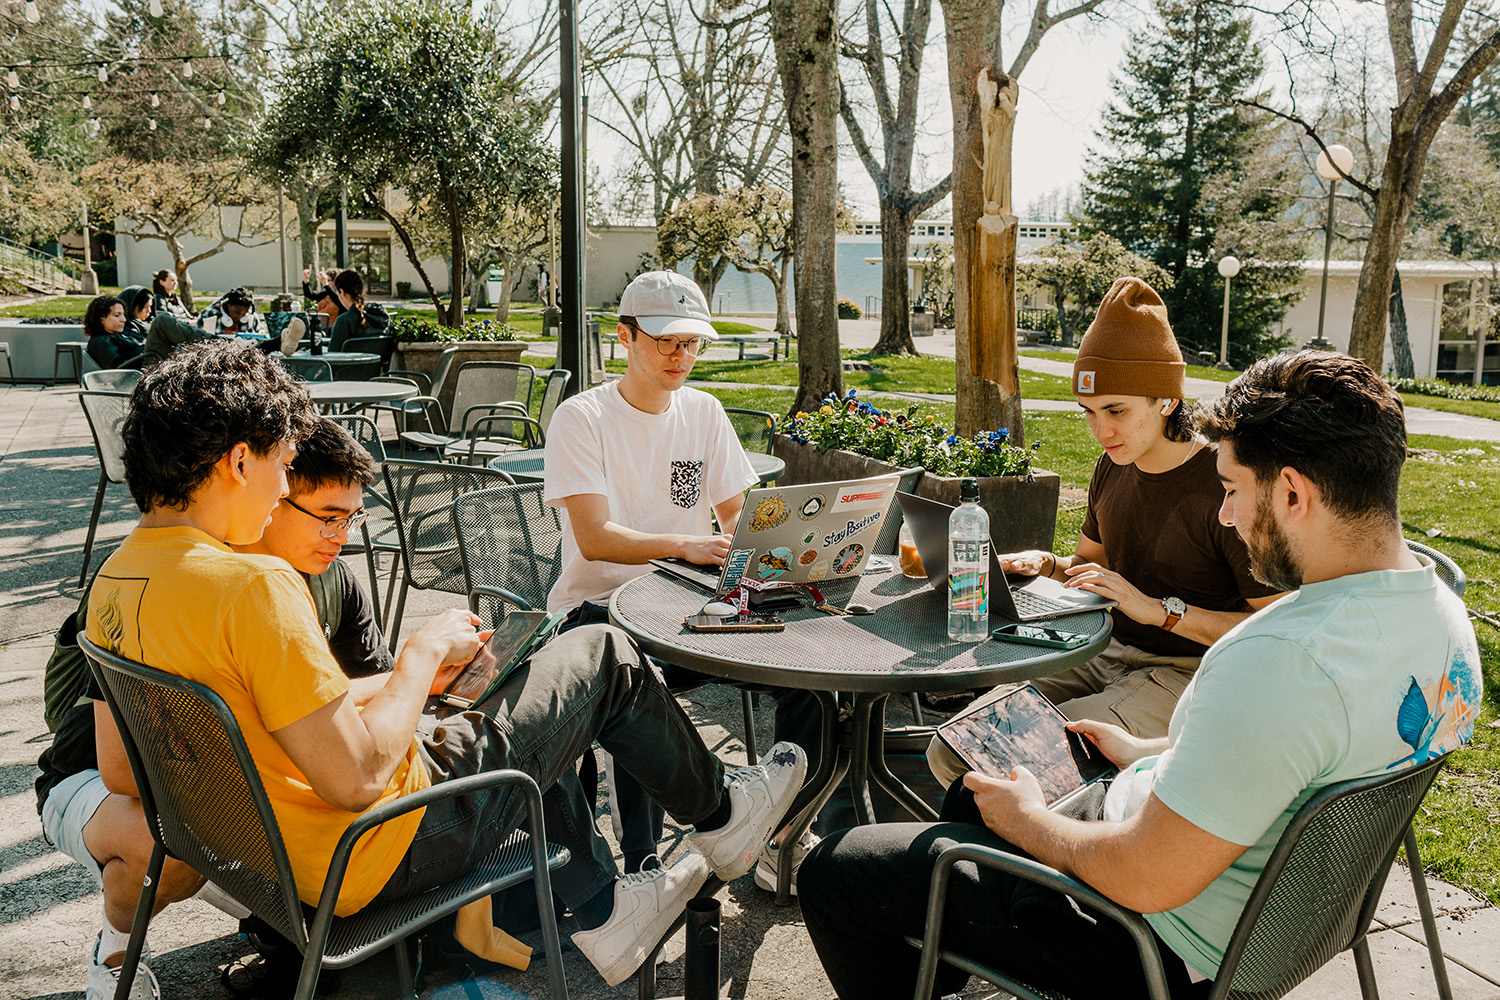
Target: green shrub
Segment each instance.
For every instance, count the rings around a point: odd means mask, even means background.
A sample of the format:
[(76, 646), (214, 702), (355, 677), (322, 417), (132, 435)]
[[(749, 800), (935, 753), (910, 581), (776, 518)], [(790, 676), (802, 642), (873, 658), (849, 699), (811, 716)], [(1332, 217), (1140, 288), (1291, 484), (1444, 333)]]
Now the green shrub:
[(392, 322), (392, 335), (400, 343), (430, 343), (468, 341), (513, 341), (518, 339), (518, 331), (508, 324), (498, 322), (492, 319), (475, 317), (470, 319), (460, 328), (454, 329), (441, 326), (435, 320), (399, 315)]
[(1500, 402), (1500, 389), (1493, 387), (1456, 384), (1437, 379), (1423, 378), (1387, 378), (1388, 383), (1397, 391), (1460, 400), (1470, 400), (1490, 402)]
[(862, 309), (852, 301), (846, 298), (840, 298), (837, 305), (838, 315), (838, 319), (862, 319), (864, 314)]

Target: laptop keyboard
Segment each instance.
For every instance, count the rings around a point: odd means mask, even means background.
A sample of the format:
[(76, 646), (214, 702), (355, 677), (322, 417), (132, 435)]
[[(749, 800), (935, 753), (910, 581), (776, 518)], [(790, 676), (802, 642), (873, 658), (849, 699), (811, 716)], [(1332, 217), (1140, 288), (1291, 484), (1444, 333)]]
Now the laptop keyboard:
[(1062, 612), (1074, 613), (1080, 610), (1076, 604), (1060, 601), (1033, 593), (1031, 591), (1013, 586), (1010, 591), (1018, 612), (1023, 616), (1029, 616)]

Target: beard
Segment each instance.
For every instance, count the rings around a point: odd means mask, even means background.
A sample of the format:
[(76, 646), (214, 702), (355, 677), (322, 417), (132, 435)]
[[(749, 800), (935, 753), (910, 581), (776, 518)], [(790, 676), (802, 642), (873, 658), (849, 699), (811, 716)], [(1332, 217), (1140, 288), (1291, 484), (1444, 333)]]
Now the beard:
[(1245, 540), (1249, 554), (1251, 574), (1257, 581), (1278, 591), (1290, 591), (1299, 589), (1304, 573), (1294, 553), (1289, 539), (1273, 515), (1269, 490), (1257, 498), (1255, 523)]

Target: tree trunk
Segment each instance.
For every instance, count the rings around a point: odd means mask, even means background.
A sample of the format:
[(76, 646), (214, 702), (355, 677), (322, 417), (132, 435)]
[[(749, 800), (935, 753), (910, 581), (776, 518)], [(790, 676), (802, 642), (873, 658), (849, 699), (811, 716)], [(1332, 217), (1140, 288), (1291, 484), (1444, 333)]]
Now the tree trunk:
[(174, 268), (178, 281), (178, 300), (191, 315), (196, 315), (197, 311), (194, 304), (192, 279), (182, 245), (175, 237), (168, 235), (165, 239), (173, 260)]
[(1383, 370), (1386, 330), (1392, 284), (1395, 279), (1400, 252), (1427, 151), (1427, 143), (1418, 141), (1412, 133), (1393, 133), (1389, 142), (1386, 163), (1379, 192), (1375, 200), (1374, 213), (1356, 294), (1348, 353), (1360, 358), (1376, 372)]
[(1410, 344), (1404, 300), (1398, 267), (1395, 271), (1389, 299), (1389, 324), (1395, 371), (1398, 377), (1415, 378), (1415, 367)]
[(462, 223), (455, 195), (445, 176), (440, 182), (440, 197), (446, 209), (450, 230), (450, 258), (449, 262), (450, 300), (446, 309), (442, 313), (442, 325), (452, 329), (461, 328), (463, 321), (463, 291), (468, 271), (468, 259)]
[(779, 275), (771, 277), (777, 305), (777, 318), (774, 332), (785, 338), (790, 337), (792, 330), (787, 287), (787, 273), (791, 263), (790, 258), (783, 257), (779, 266)]
[(703, 293), (711, 314), (713, 310), (713, 299), (718, 281), (722, 279), (729, 265), (729, 260), (727, 256), (719, 255), (716, 261), (710, 266), (705, 266), (701, 260), (695, 258), (693, 262), (693, 279)]
[(500, 284), (500, 296), (495, 308), (495, 320), (502, 323), (508, 322), (508, 316), (514, 293), (519, 280), (520, 262), (520, 255), (502, 252), (500, 259), (505, 271), (505, 278)]
[(910, 233), (914, 215), (883, 201), (880, 208), (882, 261), (882, 291), (880, 336), (873, 350), (873, 354), (918, 355), (911, 332), (910, 319), (909, 273)]
[(315, 282), (318, 265), (317, 231), (322, 219), (316, 210), (321, 188), (306, 183), (300, 178), (294, 178), (286, 188), (296, 212), (299, 254), (303, 268), (311, 270), (311, 282)]
[(778, 68), (787, 110), (791, 151), (794, 265), (800, 386), (790, 411), (814, 409), (827, 394), (844, 392), (838, 333), (836, 269), (836, 235), (839, 90), (836, 59), (836, 5), (830, 0), (771, 0), (769, 7)]

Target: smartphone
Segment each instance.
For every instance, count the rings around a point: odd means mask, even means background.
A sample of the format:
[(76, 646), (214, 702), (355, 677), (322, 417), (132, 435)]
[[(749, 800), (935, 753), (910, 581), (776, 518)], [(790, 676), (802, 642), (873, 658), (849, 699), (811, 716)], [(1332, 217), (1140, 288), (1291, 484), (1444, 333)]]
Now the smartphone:
[(1013, 642), (1062, 649), (1071, 649), (1086, 644), (1091, 638), (1090, 634), (1064, 630), (1048, 626), (1017, 623), (1012, 623), (994, 629), (991, 634), (993, 638)]
[(785, 627), (784, 622), (777, 617), (769, 615), (749, 615), (727, 616), (705, 615), (700, 614), (685, 618), (685, 625), (690, 631), (699, 632), (783, 631)]

